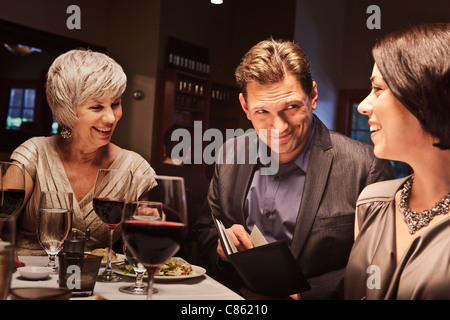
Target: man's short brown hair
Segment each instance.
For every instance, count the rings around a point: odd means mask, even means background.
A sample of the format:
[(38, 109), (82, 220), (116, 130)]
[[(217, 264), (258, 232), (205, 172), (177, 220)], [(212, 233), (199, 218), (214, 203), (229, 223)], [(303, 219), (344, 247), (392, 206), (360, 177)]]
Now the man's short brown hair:
[(237, 83), (245, 99), (247, 98), (246, 87), (248, 83), (269, 84), (276, 83), (283, 80), (287, 73), (290, 73), (297, 77), (303, 89), (308, 96), (312, 90), (312, 77), (310, 69), (310, 63), (304, 52), (298, 45), (291, 41), (275, 40), (271, 38), (260, 42), (251, 48), (244, 56), (240, 64), (235, 71), (235, 75)]

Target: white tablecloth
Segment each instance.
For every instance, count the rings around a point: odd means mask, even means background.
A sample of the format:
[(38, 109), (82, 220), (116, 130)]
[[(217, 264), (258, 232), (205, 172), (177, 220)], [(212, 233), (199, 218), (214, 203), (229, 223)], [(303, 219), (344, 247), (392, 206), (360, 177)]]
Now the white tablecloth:
[[(153, 300), (243, 300), (242, 297), (205, 274), (200, 277), (182, 280), (173, 281), (155, 282), (154, 287), (158, 289), (158, 293), (153, 295)], [(94, 293), (91, 297), (79, 298), (72, 298), (73, 300), (96, 299), (97, 295), (100, 295), (107, 299), (114, 300), (146, 300), (146, 295), (136, 295), (123, 293), (119, 291), (119, 286), (130, 285), (134, 283), (134, 278), (125, 277), (126, 281), (113, 283), (97, 282), (94, 289)], [(48, 278), (43, 280), (26, 280), (21, 277), (17, 270), (12, 277), (11, 288), (24, 287), (58, 287), (58, 275), (52, 275)], [(46, 256), (23, 256), (18, 259), (25, 262), (27, 266), (45, 266), (49, 260)], [(99, 270), (102, 272), (103, 268)]]

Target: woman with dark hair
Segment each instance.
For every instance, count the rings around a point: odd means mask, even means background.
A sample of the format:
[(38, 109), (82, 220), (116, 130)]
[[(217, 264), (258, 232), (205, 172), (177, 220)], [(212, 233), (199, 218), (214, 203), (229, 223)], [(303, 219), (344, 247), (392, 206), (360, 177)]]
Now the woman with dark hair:
[(350, 299), (450, 299), (450, 217), (449, 213), (450, 197), (450, 91), (450, 23), (436, 23), (411, 27), (388, 35), (377, 42), (372, 51), (375, 62), (371, 78), (372, 90), (365, 100), (357, 107), (360, 113), (368, 115), (375, 155), (380, 158), (402, 161), (410, 165), (414, 173), (405, 178), (372, 184), (364, 189), (357, 202), (355, 229), (355, 240), (345, 274), (345, 298)]

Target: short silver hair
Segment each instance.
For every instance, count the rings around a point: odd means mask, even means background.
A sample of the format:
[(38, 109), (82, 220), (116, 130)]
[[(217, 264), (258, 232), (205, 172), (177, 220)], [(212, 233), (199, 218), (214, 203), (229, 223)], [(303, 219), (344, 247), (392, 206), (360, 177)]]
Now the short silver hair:
[(109, 96), (120, 97), (125, 90), (127, 79), (122, 67), (115, 61), (105, 54), (82, 49), (76, 49), (67, 52), (57, 57), (49, 69), (47, 76), (46, 89), (47, 99), (55, 120), (61, 125), (73, 129), (78, 120), (76, 113), (76, 106), (81, 104), (89, 100), (100, 100)]

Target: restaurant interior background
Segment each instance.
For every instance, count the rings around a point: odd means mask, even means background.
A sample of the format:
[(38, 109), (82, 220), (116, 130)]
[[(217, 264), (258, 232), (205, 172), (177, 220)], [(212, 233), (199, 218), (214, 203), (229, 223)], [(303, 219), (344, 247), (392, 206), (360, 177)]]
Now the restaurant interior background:
[[(222, 5), (211, 4), (209, 0), (70, 0), (0, 0), (0, 160), (6, 160), (15, 147), (28, 137), (35, 135), (48, 135), (55, 129), (44, 95), (45, 72), (57, 55), (72, 48), (85, 47), (106, 52), (122, 65), (128, 77), (128, 86), (123, 98), (124, 114), (112, 139), (121, 147), (138, 152), (153, 164), (162, 158), (161, 138), (163, 133), (174, 121), (188, 126), (195, 120), (201, 120), (203, 130), (213, 127), (245, 130), (251, 126), (240, 109), (233, 74), (244, 53), (257, 42), (270, 37), (294, 40), (302, 46), (311, 61), (314, 79), (318, 83), (319, 97), (318, 107), (315, 112), (328, 127), (358, 139), (367, 139), (367, 118), (358, 119), (354, 108), (369, 91), (369, 78), (373, 64), (370, 50), (376, 39), (389, 32), (413, 24), (429, 22), (450, 22), (450, 2), (446, 0), (315, 0), (224, 0)], [(366, 23), (373, 12), (366, 13), (370, 4), (380, 7), (380, 29), (369, 29)], [(79, 29), (70, 29), (67, 24), (76, 11), (66, 11), (71, 4), (79, 7)], [(175, 55), (187, 63), (169, 59)], [(405, 174), (400, 167), (399, 175)]]

